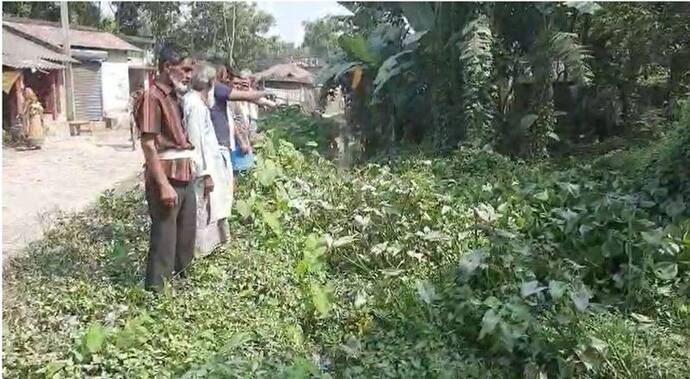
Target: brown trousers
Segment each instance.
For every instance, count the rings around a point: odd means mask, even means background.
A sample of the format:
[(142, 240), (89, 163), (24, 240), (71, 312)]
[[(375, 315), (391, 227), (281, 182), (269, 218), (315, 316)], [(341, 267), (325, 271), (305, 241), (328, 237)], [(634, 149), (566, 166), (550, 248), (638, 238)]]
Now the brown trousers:
[(177, 193), (178, 199), (177, 204), (171, 208), (166, 207), (161, 201), (157, 187), (154, 183), (148, 182), (146, 186), (146, 196), (150, 215), (152, 222), (150, 236), (150, 248), (147, 263), (145, 285), (148, 290), (161, 290), (165, 278), (169, 280), (174, 274), (184, 276), (184, 272), (191, 263), (194, 255), (194, 247), (196, 235), (196, 199), (192, 183), (185, 183), (170, 181)]

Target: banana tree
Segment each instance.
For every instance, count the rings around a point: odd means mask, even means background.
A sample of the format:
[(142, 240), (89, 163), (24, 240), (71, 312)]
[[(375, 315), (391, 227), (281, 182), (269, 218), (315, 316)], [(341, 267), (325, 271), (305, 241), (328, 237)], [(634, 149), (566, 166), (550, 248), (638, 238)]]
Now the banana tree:
[(338, 42), (342, 51), (338, 59), (332, 59), (331, 64), (322, 71), (317, 80), (326, 87), (340, 86), (344, 91), (347, 105), (346, 116), (354, 138), (364, 145), (365, 153), (375, 153), (379, 146), (393, 146), (400, 137), (399, 126), (406, 110), (404, 106), (416, 93), (413, 86), (416, 82), (414, 75), (410, 75), (414, 65), (413, 52), (419, 38), (410, 38), (411, 30), (392, 9), (378, 9), (367, 6), (353, 6), (353, 23), (355, 27), (352, 32), (341, 35)]

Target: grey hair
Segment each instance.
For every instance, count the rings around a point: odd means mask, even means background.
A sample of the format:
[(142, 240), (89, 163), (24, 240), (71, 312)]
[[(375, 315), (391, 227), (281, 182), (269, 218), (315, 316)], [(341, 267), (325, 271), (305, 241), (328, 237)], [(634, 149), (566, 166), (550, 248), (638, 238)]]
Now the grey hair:
[(197, 91), (202, 91), (207, 89), (211, 87), (216, 77), (216, 69), (212, 65), (205, 63), (200, 63), (195, 69), (192, 75), (191, 82), (192, 88)]
[(251, 76), (252, 75), (252, 71), (248, 69), (242, 69), (240, 73), (240, 77), (245, 78), (247, 78)]

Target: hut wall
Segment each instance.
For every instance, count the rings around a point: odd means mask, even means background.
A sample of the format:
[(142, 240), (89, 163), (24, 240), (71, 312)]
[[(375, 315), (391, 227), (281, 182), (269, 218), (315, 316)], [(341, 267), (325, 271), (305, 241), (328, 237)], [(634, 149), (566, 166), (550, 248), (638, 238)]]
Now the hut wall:
[(277, 82), (273, 81), (265, 83), (265, 90), (277, 96), (277, 104), (297, 105), (301, 105), (304, 110), (311, 112), (316, 109), (316, 96), (315, 89), (310, 86), (304, 84), (292, 82)]

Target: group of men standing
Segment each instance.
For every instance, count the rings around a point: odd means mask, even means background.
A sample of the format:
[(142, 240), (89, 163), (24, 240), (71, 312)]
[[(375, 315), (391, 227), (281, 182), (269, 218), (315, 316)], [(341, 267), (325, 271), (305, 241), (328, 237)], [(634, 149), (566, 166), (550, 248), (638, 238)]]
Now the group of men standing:
[(142, 149), (145, 159), (146, 198), (151, 219), (150, 246), (147, 263), (145, 285), (147, 289), (158, 290), (174, 276), (184, 277), (195, 255), (205, 255), (227, 240), (229, 231), (227, 222), (232, 204), (234, 177), (237, 171), (249, 169), (252, 165), (251, 136), (256, 129), (256, 105), (272, 106), (264, 92), (251, 90), (247, 79), (235, 75), (224, 66), (200, 62), (169, 47), (164, 47), (158, 54), (158, 76), (136, 101), (134, 105), (135, 122), (140, 132)]

